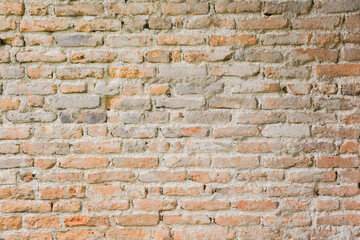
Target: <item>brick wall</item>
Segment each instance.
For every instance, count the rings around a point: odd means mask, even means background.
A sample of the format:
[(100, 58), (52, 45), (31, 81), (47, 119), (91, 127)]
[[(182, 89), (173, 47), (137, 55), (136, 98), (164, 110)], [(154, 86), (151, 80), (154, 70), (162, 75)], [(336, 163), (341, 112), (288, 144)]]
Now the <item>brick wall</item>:
[(359, 157), (360, 91), (360, 0), (242, 1), (124, 1), (106, 0), (102, 1), (0, 0), (0, 239), (8, 240), (139, 239), (209, 240), (238, 239), (356, 239), (360, 233)]

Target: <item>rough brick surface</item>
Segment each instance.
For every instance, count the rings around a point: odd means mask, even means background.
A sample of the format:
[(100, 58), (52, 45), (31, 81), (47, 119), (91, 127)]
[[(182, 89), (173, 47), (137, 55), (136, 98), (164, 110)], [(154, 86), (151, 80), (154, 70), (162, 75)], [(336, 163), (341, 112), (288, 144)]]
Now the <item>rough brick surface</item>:
[(360, 114), (360, 0), (56, 0), (0, 0), (0, 240), (86, 240), (94, 239), (151, 240), (304, 239), (358, 239), (360, 235), (360, 160), (359, 156)]

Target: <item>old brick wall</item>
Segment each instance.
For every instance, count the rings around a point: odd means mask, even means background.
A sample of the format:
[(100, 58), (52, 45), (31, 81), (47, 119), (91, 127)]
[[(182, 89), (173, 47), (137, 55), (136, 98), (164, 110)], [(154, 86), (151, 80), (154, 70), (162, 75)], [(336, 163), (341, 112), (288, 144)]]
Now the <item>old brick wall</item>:
[(360, 235), (359, 145), (360, 103), (360, 4), (360, 0), (231, 1), (194, 1), (36, 0), (0, 0), (0, 239), (9, 240), (138, 239), (210, 240), (237, 239), (357, 239)]

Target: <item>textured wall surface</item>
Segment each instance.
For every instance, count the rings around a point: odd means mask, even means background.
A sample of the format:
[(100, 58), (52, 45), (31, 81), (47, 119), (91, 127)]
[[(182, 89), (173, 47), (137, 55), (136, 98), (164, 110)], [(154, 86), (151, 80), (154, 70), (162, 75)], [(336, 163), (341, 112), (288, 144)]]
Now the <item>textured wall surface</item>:
[(360, 0), (317, 1), (178, 1), (99, 1), (1, 0), (0, 8), (0, 239), (9, 240), (138, 239), (210, 240), (245, 239), (357, 239), (360, 235), (359, 143), (360, 105)]

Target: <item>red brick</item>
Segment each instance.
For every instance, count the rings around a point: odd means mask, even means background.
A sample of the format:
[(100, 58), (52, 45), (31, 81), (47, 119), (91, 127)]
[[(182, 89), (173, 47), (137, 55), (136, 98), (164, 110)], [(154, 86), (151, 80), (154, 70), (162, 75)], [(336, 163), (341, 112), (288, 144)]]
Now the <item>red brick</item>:
[(52, 206), (51, 208), (51, 203), (47, 202), (3, 202), (1, 207), (1, 211), (4, 213), (20, 213), (24, 212), (35, 213), (42, 213), (51, 212)]
[(141, 158), (121, 157), (117, 157), (119, 158), (114, 158), (112, 161), (114, 166), (116, 167), (120, 167), (137, 168), (152, 168), (158, 166), (158, 158), (150, 158), (152, 157), (145, 158)]
[(59, 213), (69, 212), (74, 213), (72, 212), (77, 212), (81, 211), (81, 207), (82, 205), (80, 201), (55, 201), (57, 202), (53, 202), (52, 211), (55, 212), (61, 212)]
[(350, 16), (346, 16), (345, 19), (345, 23), (346, 27), (350, 29), (359, 28), (360, 26), (359, 22), (360, 18), (360, 15), (352, 15)]
[(213, 182), (226, 183), (230, 181), (231, 180), (231, 176), (230, 173), (226, 172), (218, 172), (198, 171), (188, 171), (188, 175), (190, 180), (195, 182), (208, 183)]
[(225, 2), (216, 2), (215, 5), (215, 9), (216, 13), (232, 13), (251, 12), (249, 13), (259, 12), (260, 10), (260, 3), (258, 2), (248, 1), (250, 2), (245, 1), (241, 1), (227, 2), (223, 1)]
[(134, 229), (115, 228), (108, 230), (106, 233), (106, 239), (109, 239), (114, 240), (119, 238), (128, 239), (134, 239), (150, 240), (151, 238), (151, 231), (148, 229)]
[(259, 216), (247, 215), (220, 215), (215, 218), (215, 223), (219, 225), (230, 226), (247, 226), (258, 225), (260, 222), (260, 218)]
[(200, 45), (205, 43), (205, 40), (203, 36), (194, 34), (192, 35), (166, 34), (164, 35), (160, 35), (157, 37), (157, 41), (158, 45), (180, 46), (191, 46)]
[(157, 225), (159, 222), (159, 215), (155, 214), (133, 214), (131, 215), (115, 215), (114, 218), (115, 223), (119, 225), (126, 226), (150, 226)]
[(171, 200), (151, 199), (146, 199), (144, 200), (140, 199), (137, 199), (133, 200), (133, 205), (134, 209), (140, 210), (151, 211), (166, 211), (175, 209), (177, 206), (177, 201), (175, 200)]
[(273, 211), (277, 209), (278, 205), (278, 203), (270, 200), (254, 200), (256, 201), (250, 200), (244, 200), (240, 201), (237, 201), (233, 203), (232, 202), (232, 206), (241, 210), (242, 211), (262, 211), (260, 212), (269, 211)]
[(336, 215), (332, 215), (324, 217), (320, 217), (317, 221), (317, 224), (320, 225), (324, 225), (341, 226), (345, 225), (356, 226), (360, 225), (360, 216), (356, 214), (340, 214)]
[(50, 200), (57, 199), (61, 199), (80, 198), (84, 198), (85, 196), (86, 187), (84, 186), (65, 186), (63, 187), (53, 187), (55, 188), (47, 187), (39, 188), (39, 198), (42, 199)]
[(109, 200), (104, 200), (102, 201), (92, 201), (88, 202), (87, 207), (88, 210), (91, 211), (97, 211), (95, 212), (102, 211), (110, 211), (125, 210), (129, 209), (130, 205), (128, 201), (122, 200), (123, 201)]
[(102, 172), (92, 173), (88, 175), (87, 179), (88, 183), (92, 183), (90, 184), (96, 183), (100, 183), (116, 181), (129, 182), (134, 182), (135, 180), (135, 176), (133, 172), (117, 171), (110, 171), (106, 172), (104, 171)]
[(187, 210), (200, 211), (198, 210), (215, 211), (222, 210), (226, 210), (230, 208), (230, 204), (231, 203), (217, 200), (200, 201), (194, 200), (186, 200), (182, 202), (181, 207), (182, 209)]
[(57, 232), (56, 237), (57, 240), (67, 240), (74, 239), (83, 240), (100, 238), (104, 235), (102, 233), (96, 230), (90, 230), (81, 229), (77, 230), (71, 230), (59, 232)]
[(359, 143), (355, 142), (347, 141), (342, 144), (341, 143), (340, 150), (339, 148), (340, 153), (358, 153), (359, 151)]
[(277, 226), (288, 227), (292, 227), (309, 226), (311, 223), (311, 219), (309, 216), (305, 215), (294, 215), (292, 216), (287, 217), (277, 216), (268, 216), (264, 217), (263, 221), (265, 226), (272, 226), (276, 225)]
[(4, 231), (7, 230), (11, 230), (20, 229), (22, 226), (22, 218), (21, 216), (18, 216), (14, 217), (0, 217), (0, 230)]
[(338, 201), (330, 200), (324, 200), (322, 201), (320, 200), (316, 202), (316, 209), (319, 211), (330, 211), (337, 210), (339, 207), (339, 203)]
[(292, 20), (292, 25), (293, 29), (297, 29), (318, 30), (330, 30), (334, 29), (340, 25), (340, 18), (335, 16), (327, 16), (323, 17), (316, 17), (300, 18), (296, 18)]
[(61, 222), (59, 218), (55, 216), (37, 216), (35, 217), (28, 216), (24, 217), (24, 227), (27, 228), (36, 228), (34, 229), (41, 228), (61, 228), (62, 226)]
[(70, 227), (89, 226), (93, 227), (94, 226), (108, 226), (110, 225), (108, 216), (95, 216), (81, 215), (77, 215), (75, 216), (65, 216), (64, 220), (65, 226)]
[(221, 35), (211, 35), (209, 42), (210, 46), (238, 46), (238, 45), (242, 46), (253, 45), (257, 43), (257, 39), (254, 35), (246, 34), (237, 34), (229, 36)]
[(244, 20), (239, 20), (239, 24), (238, 25), (240, 29), (245, 30), (256, 30), (265, 29), (263, 30), (272, 29), (279, 29), (287, 27), (289, 21), (285, 18), (279, 17), (265, 17), (263, 18), (252, 18)]
[(331, 196), (344, 197), (348, 197), (358, 195), (360, 191), (359, 190), (357, 186), (353, 186), (349, 185), (349, 186), (344, 185), (340, 186), (334, 186), (328, 185), (330, 186), (323, 187), (319, 187), (317, 191), (317, 194), (323, 196)]
[(359, 76), (360, 74), (360, 65), (358, 64), (339, 64), (335, 65), (317, 65), (315, 68), (315, 73), (320, 76), (328, 76), (332, 77), (341, 76)]
[(161, 6), (161, 10), (163, 14), (170, 15), (192, 14), (198, 15), (199, 14), (207, 14), (209, 10), (209, 8), (208, 3), (204, 2), (195, 3), (185, 2), (183, 3), (162, 3)]
[(20, 22), (20, 31), (23, 32), (44, 32), (46, 31), (50, 32), (68, 30), (69, 26), (68, 22), (64, 19), (58, 19), (54, 18), (52, 19), (41, 20), (33, 19), (22, 19)]
[(65, 5), (63, 4), (59, 5), (55, 5), (55, 12), (56, 16), (82, 16), (86, 15), (93, 16), (100, 15), (104, 12), (102, 4), (84, 3), (77, 3), (79, 4)]

